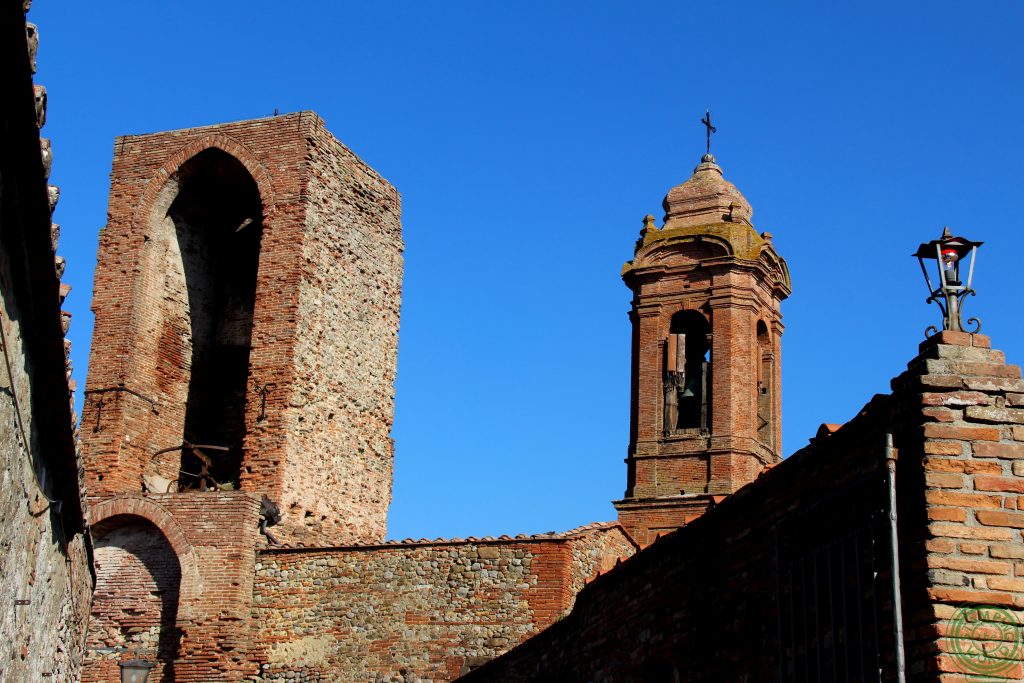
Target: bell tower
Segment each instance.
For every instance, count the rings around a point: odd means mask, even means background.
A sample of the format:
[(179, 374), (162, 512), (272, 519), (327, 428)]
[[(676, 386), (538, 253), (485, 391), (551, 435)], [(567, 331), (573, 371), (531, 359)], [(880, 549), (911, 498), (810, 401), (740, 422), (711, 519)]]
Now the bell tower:
[(670, 190), (664, 201), (664, 224), (659, 229), (651, 215), (645, 217), (633, 260), (625, 264), (621, 275), (632, 291), (631, 431), (627, 465), (627, 489), (623, 499), (615, 502), (620, 522), (641, 545), (702, 515), (717, 498), (735, 492), (781, 459), (780, 396), (781, 301), (792, 292), (788, 267), (774, 249), (770, 233), (758, 233), (751, 224), (752, 207), (734, 185), (726, 180), (713, 155), (706, 153), (688, 181)]

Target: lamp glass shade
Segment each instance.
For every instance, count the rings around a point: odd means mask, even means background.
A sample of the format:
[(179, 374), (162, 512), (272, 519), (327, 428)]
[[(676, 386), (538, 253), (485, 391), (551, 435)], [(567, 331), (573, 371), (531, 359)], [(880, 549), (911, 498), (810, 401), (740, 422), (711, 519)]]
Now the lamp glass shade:
[(120, 679), (121, 683), (146, 683), (150, 671), (155, 665), (152, 663), (137, 659), (122, 661), (118, 663), (120, 668)]

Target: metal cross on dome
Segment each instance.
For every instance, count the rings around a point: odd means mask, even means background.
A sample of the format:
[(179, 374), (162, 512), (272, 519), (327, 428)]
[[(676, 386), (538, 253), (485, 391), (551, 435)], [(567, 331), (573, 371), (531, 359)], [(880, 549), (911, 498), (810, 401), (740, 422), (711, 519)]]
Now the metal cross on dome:
[(710, 145), (711, 135), (717, 132), (717, 128), (712, 125), (711, 120), (710, 111), (706, 109), (705, 117), (700, 121), (706, 128), (707, 140), (706, 149), (706, 153), (710, 155)]

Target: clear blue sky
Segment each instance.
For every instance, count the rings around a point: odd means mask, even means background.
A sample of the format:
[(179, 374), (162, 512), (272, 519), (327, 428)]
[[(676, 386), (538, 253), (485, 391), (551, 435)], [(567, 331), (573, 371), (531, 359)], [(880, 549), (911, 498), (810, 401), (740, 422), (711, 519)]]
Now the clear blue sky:
[(40, 26), (39, 81), (50, 89), (47, 135), (53, 138), (63, 253), (67, 258), (76, 379), (83, 386), (92, 326), (88, 308), (98, 229), (104, 224), (113, 136), (209, 124), (306, 109), (316, 110), (335, 134), (403, 193), (406, 261), (397, 392), (396, 473), (389, 535), (399, 538), (542, 532), (615, 517), (609, 501), (623, 494), (628, 433), (629, 292), (618, 277), (647, 212), (659, 218), (666, 190), (687, 179), (704, 148), (700, 115), (710, 106), (719, 129), (713, 148), (726, 174), (752, 202), (756, 228), (772, 233), (793, 274), (794, 294), (783, 307), (784, 449), (788, 454), (805, 444), (820, 422), (844, 422), (903, 368), (939, 311), (924, 305), (924, 286), (912, 250), (948, 226), (981, 241), (974, 297), (967, 307), (1014, 363), (1024, 361), (1021, 310), (1021, 189), (1024, 184), (1024, 95), (1022, 89), (1024, 6), (1017, 2), (964, 3), (479, 2), (265, 2), (261, 1), (87, 2), (37, 0), (29, 18)]

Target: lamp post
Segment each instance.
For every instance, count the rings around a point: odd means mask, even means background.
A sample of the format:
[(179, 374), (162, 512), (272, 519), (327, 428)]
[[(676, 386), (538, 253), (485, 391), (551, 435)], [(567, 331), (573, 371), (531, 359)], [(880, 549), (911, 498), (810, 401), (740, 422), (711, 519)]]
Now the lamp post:
[(118, 662), (120, 669), (120, 683), (146, 683), (150, 671), (155, 665), (152, 663), (138, 659)]
[[(954, 237), (946, 226), (940, 239), (921, 244), (914, 255), (918, 258), (925, 279), (929, 294), (926, 303), (935, 302), (943, 312), (943, 330), (964, 331), (961, 319), (961, 312), (963, 300), (968, 294), (975, 295), (972, 285), (974, 266), (977, 248), (984, 243), (972, 241), (962, 237)], [(935, 260), (938, 276), (938, 287), (933, 287), (925, 260)], [(961, 278), (961, 265), (968, 254), (970, 258), (967, 270), (967, 279), (965, 284)], [(976, 326), (972, 334), (981, 331), (981, 321), (973, 317), (966, 321)], [(926, 330), (926, 336), (930, 336), (939, 330), (934, 326), (929, 326)]]

